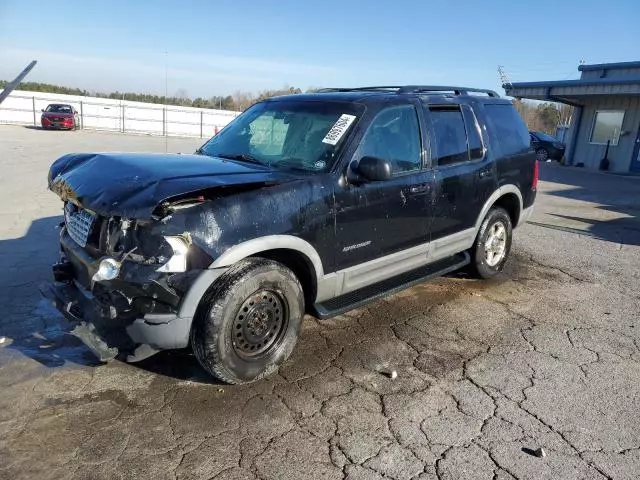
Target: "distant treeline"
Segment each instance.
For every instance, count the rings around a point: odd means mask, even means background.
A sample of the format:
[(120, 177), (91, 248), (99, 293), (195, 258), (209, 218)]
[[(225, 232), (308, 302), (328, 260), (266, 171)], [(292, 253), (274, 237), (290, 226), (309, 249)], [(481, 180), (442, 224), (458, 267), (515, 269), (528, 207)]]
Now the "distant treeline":
[(557, 125), (568, 125), (571, 119), (573, 108), (567, 105), (548, 102), (540, 103), (536, 104), (532, 102), (518, 100), (514, 100), (513, 102), (517, 110), (531, 131), (543, 131), (554, 136)]
[[(115, 91), (110, 93), (99, 92), (38, 82), (23, 82), (16, 88), (19, 90), (37, 92), (96, 97), (159, 104), (238, 111), (242, 111), (254, 103), (269, 97), (281, 95), (302, 93), (301, 89), (287, 86), (277, 90), (266, 90), (255, 93), (237, 91), (233, 95), (191, 98), (185, 89), (179, 89), (172, 97), (141, 93)], [(4, 87), (8, 82), (0, 79), (0, 89)]]
[[(255, 93), (237, 91), (233, 95), (191, 98), (185, 89), (178, 89), (173, 96), (169, 97), (150, 94), (117, 91), (109, 93), (104, 93), (37, 82), (22, 82), (17, 89), (27, 91), (97, 97), (150, 103), (236, 111), (242, 111), (259, 101), (273, 96), (302, 93), (301, 89), (287, 86), (277, 90), (266, 90)], [(531, 102), (514, 100), (514, 104), (530, 130), (542, 130), (554, 135), (557, 124), (567, 124), (573, 111), (569, 106), (550, 103), (535, 104)], [(0, 89), (9, 82), (0, 80)], [(307, 92), (314, 91), (316, 88), (307, 88)]]

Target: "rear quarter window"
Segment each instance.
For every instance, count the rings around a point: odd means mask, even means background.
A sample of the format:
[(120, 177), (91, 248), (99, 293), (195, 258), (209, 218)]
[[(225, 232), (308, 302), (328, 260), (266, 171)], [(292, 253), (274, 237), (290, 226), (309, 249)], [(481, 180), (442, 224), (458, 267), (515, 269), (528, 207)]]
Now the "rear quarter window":
[(511, 155), (526, 152), (530, 149), (530, 135), (528, 130), (522, 119), (513, 106), (506, 104), (485, 104), (484, 108), (487, 116), (487, 121), (495, 136), (499, 142), (503, 155)]

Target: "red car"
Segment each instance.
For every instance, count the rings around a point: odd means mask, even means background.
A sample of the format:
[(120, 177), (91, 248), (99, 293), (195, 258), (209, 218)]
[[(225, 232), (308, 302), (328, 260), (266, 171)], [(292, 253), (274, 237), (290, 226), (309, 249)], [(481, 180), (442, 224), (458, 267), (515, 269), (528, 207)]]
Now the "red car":
[(43, 129), (67, 129), (71, 130), (79, 128), (78, 112), (70, 105), (66, 104), (51, 104), (42, 110), (41, 123)]

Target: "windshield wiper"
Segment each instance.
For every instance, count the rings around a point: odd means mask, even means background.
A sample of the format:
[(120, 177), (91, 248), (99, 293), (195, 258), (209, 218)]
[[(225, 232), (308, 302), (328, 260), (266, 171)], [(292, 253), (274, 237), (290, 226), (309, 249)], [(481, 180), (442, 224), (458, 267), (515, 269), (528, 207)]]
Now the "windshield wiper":
[(249, 154), (215, 154), (215, 156), (222, 158), (233, 160), (237, 160), (245, 162), (250, 163), (266, 166), (266, 164), (255, 157)]
[(281, 161), (274, 163), (274, 167), (275, 166), (279, 168), (284, 168), (289, 170), (293, 170), (308, 173), (314, 173), (314, 170), (301, 166), (299, 163), (295, 162), (288, 161), (284, 160), (286, 161)]

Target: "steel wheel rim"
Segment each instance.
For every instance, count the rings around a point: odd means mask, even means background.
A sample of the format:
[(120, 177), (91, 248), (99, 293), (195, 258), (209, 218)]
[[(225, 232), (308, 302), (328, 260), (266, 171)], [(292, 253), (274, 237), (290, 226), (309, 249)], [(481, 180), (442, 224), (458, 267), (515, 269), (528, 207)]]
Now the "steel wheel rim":
[(507, 236), (506, 227), (502, 221), (495, 221), (489, 228), (489, 233), (484, 243), (485, 257), (485, 261), (489, 266), (494, 267), (502, 261), (506, 253), (506, 244)]
[(540, 161), (546, 161), (548, 157), (548, 153), (546, 150), (542, 149), (539, 149), (537, 153), (537, 159)]
[(240, 307), (235, 317), (231, 334), (233, 347), (237, 354), (246, 358), (254, 358), (266, 355), (279, 344), (288, 323), (288, 313), (286, 307), (286, 302), (280, 293), (272, 290), (259, 290), (246, 299)]

